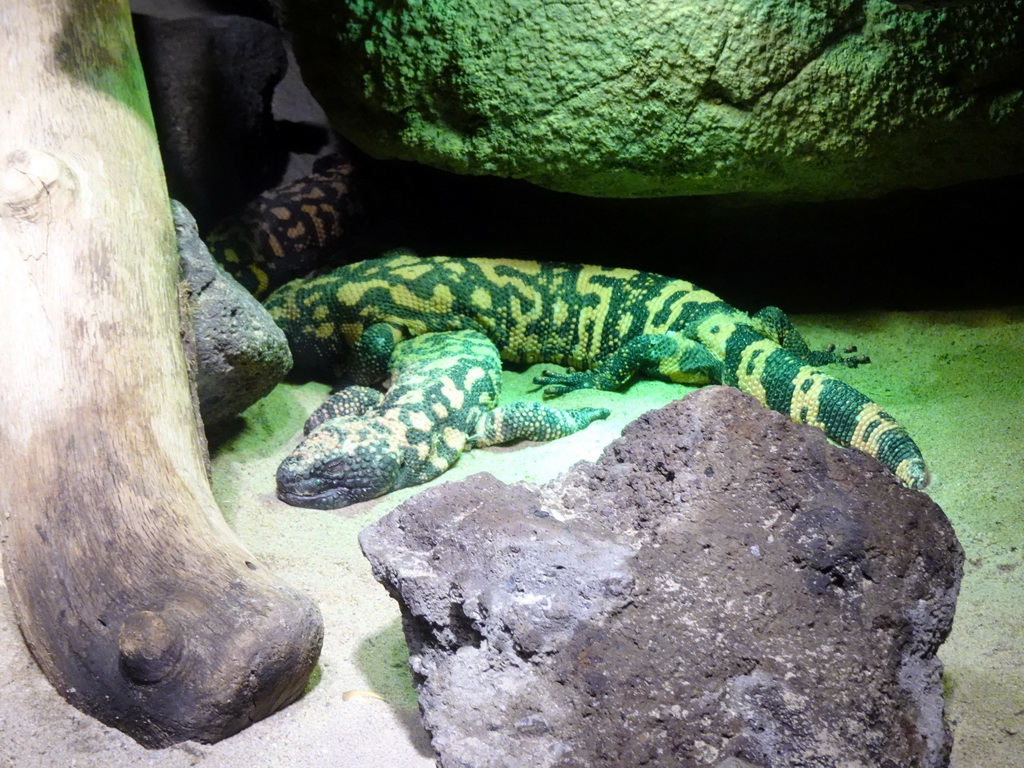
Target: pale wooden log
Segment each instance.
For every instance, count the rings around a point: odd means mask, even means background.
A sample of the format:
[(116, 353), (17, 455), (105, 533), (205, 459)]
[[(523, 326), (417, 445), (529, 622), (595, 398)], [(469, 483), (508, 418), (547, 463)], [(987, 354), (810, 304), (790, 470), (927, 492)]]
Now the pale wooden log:
[(308, 599), (275, 578), (233, 535), (218, 511), (207, 480), (179, 333), (175, 242), (160, 158), (126, 3), (122, 0), (0, 2), (0, 364), (0, 535), (6, 579), (22, 634), (43, 671), (69, 702), (151, 747), (188, 739), (217, 741), (299, 697), (319, 654), (323, 628), (318, 611)]

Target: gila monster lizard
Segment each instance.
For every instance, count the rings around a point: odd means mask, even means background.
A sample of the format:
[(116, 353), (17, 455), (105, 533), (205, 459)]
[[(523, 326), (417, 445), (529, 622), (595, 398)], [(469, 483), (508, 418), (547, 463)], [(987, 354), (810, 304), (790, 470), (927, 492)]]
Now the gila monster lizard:
[(389, 368), (392, 382), (386, 394), (363, 386), (347, 387), (329, 398), (306, 422), (304, 439), (277, 471), (278, 497), (292, 505), (331, 510), (435, 478), (452, 466), (466, 449), (522, 440), (550, 440), (569, 435), (610, 414), (607, 409), (587, 408), (560, 410), (535, 402), (516, 402), (497, 408), (502, 365), (497, 348), (485, 335), (471, 330), (422, 334), (398, 343), (390, 357)]
[(231, 275), (257, 298), (262, 300), (273, 289), (291, 279), (306, 274), (323, 262), (338, 247), (345, 229), (350, 226), (360, 206), (351, 191), (352, 167), (332, 155), (317, 162), (311, 175), (269, 190), (258, 196), (235, 215), (223, 220), (203, 238), (213, 256)]
[(490, 338), (506, 361), (524, 364), (544, 362), (577, 368), (564, 374), (545, 370), (536, 380), (550, 397), (579, 388), (619, 389), (635, 374), (689, 384), (724, 383), (752, 394), (763, 404), (800, 422), (820, 427), (835, 443), (856, 448), (882, 461), (910, 488), (922, 488), (929, 482), (925, 463), (914, 441), (892, 416), (859, 391), (817, 369), (833, 362), (853, 367), (867, 358), (842, 357), (830, 350), (812, 352), (780, 309), (769, 307), (750, 317), (688, 282), (628, 269), (481, 258), (419, 257), (404, 253), (346, 265), (318, 278), (290, 282), (267, 299), (267, 309), (286, 334), (298, 368), (329, 375), (337, 365), (362, 385), (382, 381), (392, 351), (400, 341), (432, 331), (475, 329)]

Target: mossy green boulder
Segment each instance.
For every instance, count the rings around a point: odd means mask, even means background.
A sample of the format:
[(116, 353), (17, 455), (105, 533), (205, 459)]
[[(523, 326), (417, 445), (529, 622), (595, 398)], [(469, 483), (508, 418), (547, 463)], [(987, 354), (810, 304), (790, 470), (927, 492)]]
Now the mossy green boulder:
[(589, 195), (623, 197), (744, 193), (767, 198), (830, 198), (870, 195), (905, 187), (930, 187), (1024, 171), (1024, 0), (1011, 0), (925, 13), (905, 12), (886, 0), (667, 0), (555, 3), (548, 0), (289, 0), (288, 22), (304, 77), (339, 131), (374, 156), (416, 161), (460, 173), (516, 177), (545, 187)]

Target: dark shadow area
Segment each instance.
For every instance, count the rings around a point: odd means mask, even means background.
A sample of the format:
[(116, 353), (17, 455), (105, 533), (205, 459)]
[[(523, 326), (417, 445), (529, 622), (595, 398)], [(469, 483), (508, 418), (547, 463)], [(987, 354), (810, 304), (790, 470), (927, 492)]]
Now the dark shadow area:
[(550, 191), (516, 180), (462, 177), (405, 163), (377, 163), (374, 227), (382, 244), (411, 247), (422, 254), (483, 255), (626, 266), (685, 278), (750, 312), (772, 303), (794, 313), (863, 309), (955, 309), (1020, 303), (1020, 293), (1005, 272), (1020, 249), (1019, 210), (1024, 191), (1024, 176), (978, 181), (938, 190), (906, 190), (875, 199), (774, 204), (742, 204), (719, 198), (597, 199)]

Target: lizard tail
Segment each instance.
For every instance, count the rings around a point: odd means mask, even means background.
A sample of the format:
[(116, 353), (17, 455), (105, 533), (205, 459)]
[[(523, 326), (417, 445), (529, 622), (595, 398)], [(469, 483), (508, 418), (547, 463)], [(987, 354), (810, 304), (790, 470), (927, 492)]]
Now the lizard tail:
[(813, 365), (809, 365), (750, 328), (735, 330), (726, 345), (725, 382), (754, 396), (769, 408), (790, 416), (793, 421), (818, 427), (833, 441), (843, 446), (852, 447), (874, 457), (887, 467), (909, 488), (922, 489), (929, 483), (929, 474), (921, 452), (906, 430), (882, 407), (851, 386), (830, 376)]

